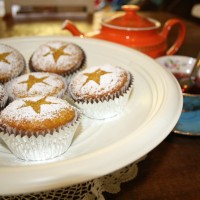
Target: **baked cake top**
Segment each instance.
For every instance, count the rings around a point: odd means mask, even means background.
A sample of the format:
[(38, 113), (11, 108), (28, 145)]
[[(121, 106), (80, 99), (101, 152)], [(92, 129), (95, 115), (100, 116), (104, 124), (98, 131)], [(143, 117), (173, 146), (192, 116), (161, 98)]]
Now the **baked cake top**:
[(51, 73), (39, 72), (32, 72), (34, 73), (30, 73), (22, 75), (14, 79), (5, 85), (10, 96), (14, 99), (19, 98), (23, 98), (28, 97), (41, 95), (46, 96), (59, 96), (63, 94), (65, 92), (66, 88), (66, 81), (62, 76), (55, 74)]
[(69, 43), (62, 41), (51, 41), (41, 45), (35, 51), (32, 56), (30, 60), (31, 69), (32, 68), (36, 71), (42, 71), (58, 73), (64, 73), (69, 70), (73, 69), (74, 70), (80, 67), (80, 66), (83, 62), (85, 56), (83, 50), (77, 45), (73, 43)]
[(51, 130), (65, 126), (74, 122), (77, 118), (77, 113), (74, 107), (73, 107), (66, 101), (59, 98), (53, 97), (41, 97), (33, 97), (20, 99), (16, 100), (11, 103), (1, 112), (0, 117), (0, 123), (1, 127), (5, 128), (9, 131), (11, 127), (11, 132), (16, 131), (16, 134), (20, 134), (28, 132), (29, 134), (42, 133), (47, 130)]
[(9, 79), (18, 76), (23, 70), (25, 66), (25, 62), (24, 58), (21, 53), (17, 50), (9, 46), (4, 44), (0, 44), (0, 80)]
[(111, 65), (104, 65), (102, 66), (97, 66), (85, 69), (84, 71), (78, 73), (71, 81), (69, 86), (69, 90), (70, 94), (74, 100), (78, 100), (97, 99), (107, 96), (112, 95), (118, 92), (121, 92), (129, 86), (131, 77), (129, 72), (124, 69), (120, 67), (116, 67)]

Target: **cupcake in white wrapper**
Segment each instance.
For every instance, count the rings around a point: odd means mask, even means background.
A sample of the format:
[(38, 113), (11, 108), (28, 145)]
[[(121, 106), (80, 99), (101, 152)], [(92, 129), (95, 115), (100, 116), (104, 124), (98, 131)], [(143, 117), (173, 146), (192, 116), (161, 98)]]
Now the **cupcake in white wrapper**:
[(10, 102), (16, 99), (29, 97), (40, 96), (53, 96), (61, 98), (63, 98), (66, 90), (67, 88), (67, 82), (65, 78), (59, 75), (53, 73), (39, 72), (34, 72), (26, 74), (25, 74), (18, 77), (8, 82), (5, 86), (8, 93), (9, 98)]
[(84, 67), (85, 65), (86, 56), (84, 51), (81, 47), (74, 43), (63, 41), (59, 41), (55, 40), (57, 41), (50, 41), (46, 43), (39, 46), (33, 53), (29, 61), (29, 65), (31, 70), (33, 71), (40, 72), (49, 72), (58, 74), (66, 77), (70, 76), (78, 71)]
[(0, 85), (0, 111), (4, 108), (6, 104), (8, 99), (8, 95), (6, 89), (5, 91), (5, 87), (1, 84)]
[(104, 119), (113, 117), (117, 115), (123, 111), (128, 101), (133, 88), (133, 77), (131, 73), (123, 68), (110, 65), (107, 65), (91, 67), (84, 70), (76, 75), (71, 81), (68, 88), (68, 92), (77, 107), (80, 108), (84, 115), (90, 118), (97, 119)]
[(1, 113), (0, 117), (1, 137), (11, 151), (14, 155), (21, 159), (34, 161), (45, 160), (53, 158), (65, 153), (71, 144), (73, 137), (78, 126), (80, 122), (80, 112), (66, 101), (55, 97), (34, 97), (30, 98), (19, 99), (14, 101), (7, 106)]

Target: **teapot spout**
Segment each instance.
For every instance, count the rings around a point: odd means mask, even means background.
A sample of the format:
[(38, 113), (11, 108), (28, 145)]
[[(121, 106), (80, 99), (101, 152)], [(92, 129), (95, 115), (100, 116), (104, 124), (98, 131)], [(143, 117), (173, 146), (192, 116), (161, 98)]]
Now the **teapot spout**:
[(85, 35), (83, 33), (79, 31), (73, 23), (69, 20), (65, 20), (62, 25), (62, 28), (63, 30), (67, 30), (71, 32), (74, 36), (78, 36), (82, 37)]

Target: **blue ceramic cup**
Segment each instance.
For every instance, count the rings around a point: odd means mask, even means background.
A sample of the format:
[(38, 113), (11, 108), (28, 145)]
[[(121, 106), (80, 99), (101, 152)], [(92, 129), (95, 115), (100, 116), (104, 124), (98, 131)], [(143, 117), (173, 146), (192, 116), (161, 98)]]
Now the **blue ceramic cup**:
[[(179, 120), (174, 129), (174, 132), (177, 133), (181, 134), (188, 135), (200, 136), (200, 70), (199, 70), (196, 81), (196, 85), (189, 91), (187, 93), (183, 93), (183, 110)], [(169, 70), (179, 81), (179, 79), (184, 77), (188, 77), (191, 72), (196, 60), (196, 59), (190, 57), (184, 56), (179, 56), (176, 55), (172, 56), (165, 56), (157, 58), (156, 61), (163, 66)]]

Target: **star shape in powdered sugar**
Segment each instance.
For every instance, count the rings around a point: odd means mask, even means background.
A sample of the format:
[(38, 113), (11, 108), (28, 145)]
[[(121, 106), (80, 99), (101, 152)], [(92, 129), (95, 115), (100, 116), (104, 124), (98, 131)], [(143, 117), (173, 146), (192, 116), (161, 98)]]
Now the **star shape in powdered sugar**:
[(42, 56), (47, 56), (51, 54), (52, 56), (53, 54), (54, 61), (57, 62), (61, 55), (62, 56), (70, 56), (71, 54), (64, 52), (64, 50), (68, 45), (69, 44), (65, 45), (64, 45), (57, 49), (53, 47), (49, 46), (48, 46), (50, 50), (51, 51)]
[(19, 108), (19, 109), (22, 108), (31, 106), (33, 110), (37, 113), (40, 113), (41, 107), (41, 105), (50, 104), (54, 104), (54, 103), (46, 101), (46, 98), (48, 97), (44, 97), (36, 101), (26, 100), (24, 100), (24, 103), (26, 103)]
[(93, 81), (97, 83), (99, 86), (100, 82), (101, 76), (103, 76), (103, 75), (111, 73), (112, 72), (107, 72), (100, 69), (97, 69), (97, 70), (91, 73), (84, 73), (85, 76), (87, 76), (87, 79), (83, 85), (83, 86), (89, 82), (89, 81)]
[(46, 83), (43, 81), (49, 77), (47, 76), (40, 78), (38, 78), (32, 75), (29, 75), (29, 78), (25, 81), (19, 83), (27, 83), (27, 91), (29, 91), (32, 87), (34, 85), (38, 83), (42, 83), (48, 85), (50, 85)]
[(10, 64), (10, 63), (7, 59), (6, 57), (12, 53), (10, 52), (6, 52), (4, 53), (0, 53), (0, 62), (4, 62), (5, 63)]

